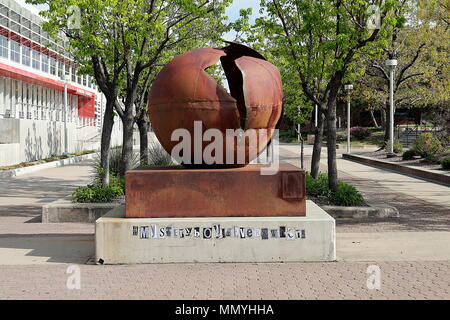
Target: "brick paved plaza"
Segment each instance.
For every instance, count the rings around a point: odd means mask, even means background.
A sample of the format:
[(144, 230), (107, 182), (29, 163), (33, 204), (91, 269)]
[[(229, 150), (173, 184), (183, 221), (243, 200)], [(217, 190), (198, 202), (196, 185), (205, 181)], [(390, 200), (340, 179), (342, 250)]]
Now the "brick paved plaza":
[[(401, 217), (393, 219), (337, 220), (337, 262), (320, 263), (212, 264), (166, 264), (102, 266), (93, 264), (94, 224), (71, 223), (41, 224), (40, 211), (43, 204), (68, 195), (78, 185), (85, 184), (90, 178), (91, 162), (41, 171), (0, 182), (0, 299), (369, 299), (450, 299), (450, 254), (447, 249), (450, 242), (450, 201), (447, 187), (357, 164), (344, 160), (337, 160), (341, 178), (356, 185), (368, 200), (378, 200), (397, 207)], [(67, 283), (68, 277), (67, 268), (73, 265), (80, 267), (81, 289), (68, 289)], [(280, 147), (282, 159), (298, 165), (298, 145), (285, 145)], [(366, 285), (369, 278), (368, 267), (374, 265), (380, 268), (380, 289)]]
[[(68, 290), (66, 284), (68, 275), (66, 274), (67, 264), (50, 265), (3, 266), (1, 275), (2, 287), (0, 299), (173, 299), (398, 299), (450, 299), (450, 261), (445, 262), (347, 262), (313, 263), (221, 264), (171, 264), (100, 266), (81, 265), (81, 289)], [(368, 265), (377, 264), (381, 269), (382, 273), (380, 290), (367, 288), (366, 283), (368, 276), (366, 272)]]

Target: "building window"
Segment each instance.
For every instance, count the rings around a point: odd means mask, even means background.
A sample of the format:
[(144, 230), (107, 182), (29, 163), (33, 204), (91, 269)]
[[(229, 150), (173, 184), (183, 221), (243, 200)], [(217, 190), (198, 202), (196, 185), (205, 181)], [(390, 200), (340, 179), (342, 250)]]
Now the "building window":
[(74, 82), (76, 82), (76, 71), (74, 67), (72, 67), (71, 81)]
[(86, 80), (87, 76), (85, 75), (83, 75), (82, 78), (83, 83), (81, 84), (84, 86), (86, 86)]
[(11, 60), (12, 60), (19, 63), (20, 61), (20, 45), (19, 43), (15, 41), (11, 41), (11, 47), (10, 54)]
[(35, 69), (39, 70), (40, 68), (40, 53), (38, 51), (34, 50), (32, 50), (32, 67)]
[(4, 36), (0, 35), (0, 56), (6, 58), (8, 58), (8, 39)]
[(58, 77), (61, 78), (62, 78), (64, 66), (63, 62), (59, 61), (58, 62)]
[(70, 66), (68, 64), (64, 64), (65, 72), (66, 80), (69, 80), (70, 78)]
[(48, 73), (49, 71), (49, 63), (48, 59), (49, 59), (47, 55), (43, 54), (42, 55), (42, 71)]
[(56, 69), (57, 63), (56, 59), (52, 58), (50, 58), (50, 74), (55, 75), (56, 75)]
[(24, 45), (22, 47), (22, 64), (29, 66), (30, 66), (30, 48)]

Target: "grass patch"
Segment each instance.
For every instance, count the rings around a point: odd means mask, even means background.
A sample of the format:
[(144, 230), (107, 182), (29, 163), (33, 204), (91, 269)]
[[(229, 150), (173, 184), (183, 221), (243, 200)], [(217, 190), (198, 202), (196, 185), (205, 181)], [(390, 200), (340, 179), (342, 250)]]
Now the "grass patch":
[(384, 143), (384, 131), (373, 131), (370, 136), (366, 137), (364, 140), (360, 141), (362, 143), (372, 145), (382, 146)]

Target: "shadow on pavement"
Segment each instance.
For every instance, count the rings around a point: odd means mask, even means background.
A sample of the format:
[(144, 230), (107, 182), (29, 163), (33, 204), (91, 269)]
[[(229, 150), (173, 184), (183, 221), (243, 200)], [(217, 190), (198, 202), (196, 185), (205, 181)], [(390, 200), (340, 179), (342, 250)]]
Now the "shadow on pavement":
[(4, 234), (0, 236), (0, 265), (23, 264), (63, 263), (68, 263), (85, 264), (95, 253), (95, 240), (94, 235), (78, 234), (65, 235), (63, 234), (45, 234), (47, 235), (36, 234), (21, 235), (15, 234)]

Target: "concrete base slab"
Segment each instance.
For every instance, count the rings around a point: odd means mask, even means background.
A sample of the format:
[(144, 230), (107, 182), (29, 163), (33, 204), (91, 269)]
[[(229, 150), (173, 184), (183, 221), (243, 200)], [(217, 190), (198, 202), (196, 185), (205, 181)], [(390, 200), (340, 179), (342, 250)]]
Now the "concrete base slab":
[(158, 218), (126, 218), (123, 206), (114, 209), (96, 221), (96, 262), (102, 264), (170, 263), (221, 262), (290, 262), (313, 261), (332, 261), (336, 260), (335, 220), (323, 210), (311, 201), (306, 201), (306, 217), (228, 217)]
[(81, 222), (92, 223), (114, 208), (121, 204), (120, 202), (106, 203), (74, 203), (69, 200), (69, 198), (63, 198), (43, 206), (42, 209), (42, 223), (51, 223), (74, 222)]

